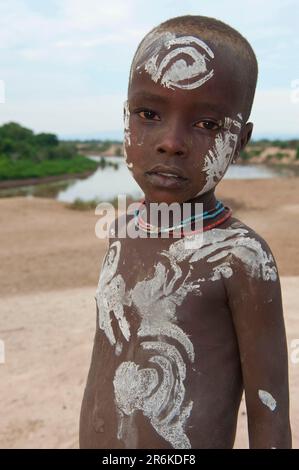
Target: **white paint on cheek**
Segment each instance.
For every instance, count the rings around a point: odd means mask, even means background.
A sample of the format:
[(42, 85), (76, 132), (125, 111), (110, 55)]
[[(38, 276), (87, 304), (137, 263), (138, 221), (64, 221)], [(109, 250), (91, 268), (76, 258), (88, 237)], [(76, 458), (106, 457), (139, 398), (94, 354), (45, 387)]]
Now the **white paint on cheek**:
[[(189, 90), (196, 88), (202, 85), (214, 75), (214, 69), (208, 70), (207, 65), (214, 57), (214, 53), (204, 42), (197, 38), (192, 36), (177, 37), (173, 34), (170, 39), (167, 33), (164, 43), (159, 42), (152, 56), (145, 62), (144, 67), (155, 83), (159, 82), (163, 86), (173, 89), (177, 88)], [(176, 46), (171, 50), (161, 59), (162, 51), (169, 48)], [(183, 57), (185, 56), (192, 62), (190, 66)], [(172, 60), (179, 56), (181, 57), (175, 61)], [(189, 80), (186, 84), (182, 82)], [(204, 52), (209, 56), (207, 57)]]
[(262, 403), (266, 406), (272, 411), (273, 411), (276, 409), (277, 403), (273, 396), (268, 392), (263, 390), (258, 390), (258, 395)]
[(128, 101), (127, 99), (124, 104), (124, 138), (123, 151), (125, 159), (126, 164), (130, 171), (133, 167), (133, 163), (128, 163), (127, 160), (127, 156), (126, 147), (130, 146), (131, 144), (130, 120), (130, 113)]
[(130, 113), (128, 101), (127, 99), (124, 104), (124, 124), (125, 138), (125, 142), (127, 146), (131, 145), (130, 134), (130, 128), (129, 124), (130, 118)]
[[(242, 116), (239, 112), (237, 116), (238, 119), (233, 119), (230, 117), (225, 117), (222, 131), (217, 134), (215, 138), (214, 146), (210, 149), (205, 157), (203, 170), (206, 174), (206, 182), (202, 190), (195, 195), (197, 196), (203, 194), (215, 187), (225, 174), (234, 155), (238, 139), (238, 136), (242, 126), (240, 121), (242, 121)], [(234, 134), (232, 131), (234, 125), (236, 129)]]
[(232, 134), (228, 129), (224, 132), (220, 132), (216, 135), (214, 147), (210, 150), (205, 157), (203, 171), (206, 175), (206, 182), (204, 186), (201, 191), (196, 194), (196, 196), (203, 194), (207, 192), (217, 185), (224, 175), (230, 163), (232, 157), (234, 153), (238, 137), (238, 134)]
[(242, 122), (243, 120), (243, 118), (242, 113), (238, 113), (237, 116)]
[(241, 127), (241, 123), (236, 120), (233, 120), (233, 123), (240, 131)]
[(241, 122), (240, 122), (229, 117), (225, 117), (224, 124), (224, 129), (229, 130), (231, 130), (232, 125), (236, 126), (239, 131), (241, 128)]

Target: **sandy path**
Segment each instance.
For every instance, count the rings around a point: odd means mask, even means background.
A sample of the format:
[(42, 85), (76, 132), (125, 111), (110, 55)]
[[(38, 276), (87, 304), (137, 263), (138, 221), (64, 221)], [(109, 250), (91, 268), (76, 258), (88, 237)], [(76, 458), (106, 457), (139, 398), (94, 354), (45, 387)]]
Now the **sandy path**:
[(0, 336), (5, 341), (5, 363), (0, 365), (1, 382), (0, 393), (1, 410), (0, 433), (0, 448), (66, 448), (78, 446), (78, 424), (81, 400), (87, 374), (92, 346), (95, 323), (95, 309), (94, 290), (90, 288), (78, 288), (68, 290), (47, 292), (40, 294), (25, 294), (0, 300), (1, 321)]

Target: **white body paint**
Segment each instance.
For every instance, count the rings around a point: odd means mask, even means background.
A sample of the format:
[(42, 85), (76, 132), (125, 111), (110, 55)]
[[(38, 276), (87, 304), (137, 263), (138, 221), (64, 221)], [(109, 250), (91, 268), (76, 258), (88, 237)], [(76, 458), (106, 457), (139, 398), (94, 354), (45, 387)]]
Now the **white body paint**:
[(112, 321), (110, 314), (112, 311), (117, 320), (121, 331), (127, 342), (130, 338), (130, 327), (124, 315), (123, 305), (130, 305), (130, 301), (127, 300), (125, 290), (125, 283), (121, 275), (115, 275), (118, 265), (121, 245), (118, 240), (111, 245), (106, 257), (103, 261), (100, 277), (96, 294), (97, 303), (99, 311), (99, 326), (105, 333), (111, 345), (115, 345), (116, 341), (114, 333), (111, 325)]
[[(158, 33), (154, 31), (146, 37), (134, 59), (131, 70), (130, 82), (135, 72), (141, 73), (144, 69), (154, 82), (172, 89), (179, 88), (185, 90), (191, 90), (201, 86), (214, 76), (214, 68), (209, 69), (209, 64), (214, 58), (214, 53), (205, 42), (194, 36), (178, 36), (170, 32)], [(214, 188), (224, 175), (233, 157), (242, 125), (243, 115), (239, 112), (235, 120), (226, 116), (222, 130), (216, 135), (214, 143), (205, 157), (203, 170), (206, 174), (206, 182), (204, 186), (195, 196), (199, 196)], [(235, 134), (230, 130), (234, 125), (236, 129)]]
[[(179, 88), (181, 89), (190, 90), (200, 86), (214, 76), (214, 69), (209, 70), (208, 66), (214, 57), (214, 53), (206, 43), (198, 38), (193, 36), (184, 36), (178, 37), (173, 33), (167, 32), (165, 33), (152, 33), (144, 43), (136, 57), (133, 64), (131, 78), (135, 70), (139, 70), (143, 68), (151, 77), (154, 82), (171, 89)], [(191, 63), (187, 64), (186, 57)], [(178, 56), (180, 57), (174, 61)]]
[(123, 343), (121, 341), (117, 341), (115, 349), (115, 353), (116, 355), (120, 355), (123, 349)]
[[(231, 162), (234, 155), (238, 139), (238, 135), (241, 129), (241, 123), (237, 119), (233, 119), (229, 117), (225, 117), (223, 128), (216, 136), (213, 147), (208, 152), (205, 157), (203, 169), (206, 175), (206, 182), (204, 186), (196, 195), (196, 196), (204, 194), (216, 186), (225, 174)], [(231, 130), (234, 125), (236, 129), (236, 133), (233, 133)]]
[[(201, 248), (184, 249), (184, 239), (180, 239), (171, 244), (168, 249), (159, 253), (167, 259), (171, 269), (167, 269), (161, 261), (156, 264), (153, 276), (138, 282), (131, 290), (127, 291), (124, 280), (117, 272), (121, 247), (119, 240), (112, 244), (104, 261), (96, 296), (99, 309), (99, 325), (114, 348), (116, 355), (123, 354), (125, 345), (130, 339), (132, 334), (129, 323), (124, 314), (124, 305), (133, 306), (139, 320), (135, 341), (146, 354), (148, 365), (141, 366), (132, 361), (123, 361), (116, 370), (113, 383), (119, 423), (118, 436), (129, 447), (137, 444), (138, 436), (134, 420), (135, 411), (142, 411), (158, 434), (175, 448), (190, 448), (191, 444), (185, 430), (185, 425), (191, 413), (193, 405), (192, 399), (186, 402), (184, 381), (186, 377), (186, 360), (190, 366), (194, 363), (195, 355), (193, 342), (177, 323), (176, 310), (183, 302), (189, 292), (201, 296), (201, 284), (208, 281), (216, 281), (223, 277), (227, 278), (233, 275), (235, 262), (241, 262), (250, 276), (272, 282), (278, 277), (273, 257), (264, 251), (259, 241), (249, 236), (247, 229), (236, 226), (236, 228), (214, 229), (203, 233), (203, 240)], [(210, 275), (191, 281), (192, 265), (203, 259), (211, 266)], [(259, 391), (260, 399), (271, 409), (275, 409), (276, 402), (268, 392)], [(112, 328), (112, 313), (117, 321), (120, 335), (125, 342), (116, 341), (116, 335)], [(184, 260), (188, 260), (190, 269), (183, 279), (180, 265)], [(187, 238), (196, 238), (196, 234)]]
[(130, 121), (130, 113), (128, 101), (125, 101), (124, 106), (124, 140), (123, 151), (125, 159), (126, 164), (130, 171), (133, 167), (133, 163), (128, 163), (127, 160), (127, 156), (126, 147), (131, 145)]
[[(135, 410), (142, 410), (145, 416), (149, 418), (152, 425), (159, 434), (175, 448), (190, 448), (190, 444), (189, 440), (185, 434), (183, 427), (190, 414), (193, 404), (192, 400), (183, 408), (183, 404), (185, 393), (185, 389), (183, 384), (186, 374), (186, 367), (182, 358), (175, 346), (163, 342), (155, 341), (141, 343), (142, 348), (150, 351), (155, 355), (150, 358), (149, 362), (158, 366), (162, 375), (162, 379), (160, 379), (156, 368), (139, 369), (139, 366), (130, 361), (122, 363), (117, 369), (114, 380), (114, 385), (116, 402), (122, 413), (128, 416), (133, 414)], [(176, 394), (172, 398), (171, 394)], [(120, 421), (120, 429), (122, 424)]]
[[(161, 379), (159, 383), (157, 374), (148, 376), (147, 387), (150, 391), (146, 395), (139, 387), (134, 400), (132, 391), (130, 391), (130, 407), (124, 406), (124, 401), (120, 399), (122, 388), (127, 389), (127, 367), (135, 367), (134, 363), (122, 363), (117, 370), (114, 382), (116, 402), (119, 410), (125, 415), (131, 414), (138, 409), (143, 410), (144, 414), (149, 418), (154, 429), (175, 448), (190, 448), (190, 443), (183, 429), (185, 422), (191, 411), (193, 403), (183, 404), (185, 389), (183, 383), (186, 373), (186, 367), (182, 356), (177, 347), (183, 347), (183, 351), (190, 361), (194, 362), (194, 348), (192, 342), (180, 327), (173, 323), (176, 319), (176, 306), (182, 303), (188, 292), (198, 292), (198, 283), (187, 282), (188, 275), (180, 285), (178, 289), (174, 289), (176, 281), (182, 276), (180, 268), (176, 269), (171, 279), (167, 281), (168, 273), (163, 263), (158, 263), (155, 268), (155, 273), (152, 279), (138, 282), (132, 290), (130, 297), (139, 314), (141, 321), (137, 334), (139, 338), (148, 337), (158, 338), (158, 340), (147, 342), (141, 342), (142, 349), (150, 350), (154, 356), (148, 360), (161, 368)], [(175, 340), (178, 346), (168, 344), (167, 338)], [(143, 369), (139, 372), (144, 378), (144, 371), (149, 369)], [(157, 389), (155, 393), (151, 395), (151, 389)]]
[(273, 396), (268, 392), (263, 390), (258, 390), (258, 395), (262, 403), (268, 407), (271, 411), (274, 411), (276, 409), (277, 403)]

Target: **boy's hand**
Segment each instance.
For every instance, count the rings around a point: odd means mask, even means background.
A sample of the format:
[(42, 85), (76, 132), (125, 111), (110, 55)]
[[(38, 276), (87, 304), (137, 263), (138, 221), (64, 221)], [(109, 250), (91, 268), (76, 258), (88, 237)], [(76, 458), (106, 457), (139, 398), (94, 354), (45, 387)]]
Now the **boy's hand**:
[[(250, 448), (291, 448), (291, 433), (289, 419), (288, 359), (282, 304), (280, 283), (278, 275), (275, 281), (252, 277), (248, 272), (245, 265), (240, 260), (234, 259), (234, 275), (230, 278), (225, 280), (226, 290), (239, 346), (240, 355), (247, 410), (249, 439)], [(254, 234), (268, 255), (272, 254), (266, 242), (260, 237)], [(252, 257), (257, 256), (252, 252)]]

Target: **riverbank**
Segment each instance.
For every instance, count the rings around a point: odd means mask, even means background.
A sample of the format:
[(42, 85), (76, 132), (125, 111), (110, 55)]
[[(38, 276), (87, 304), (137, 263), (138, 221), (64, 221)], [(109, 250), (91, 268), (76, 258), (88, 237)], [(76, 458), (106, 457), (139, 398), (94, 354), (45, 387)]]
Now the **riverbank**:
[(0, 189), (8, 189), (18, 187), (28, 186), (41, 184), (59, 181), (61, 181), (79, 178), (82, 179), (87, 177), (94, 173), (95, 169), (79, 173), (66, 174), (50, 176), (34, 178), (29, 178), (9, 180), (0, 181)]

